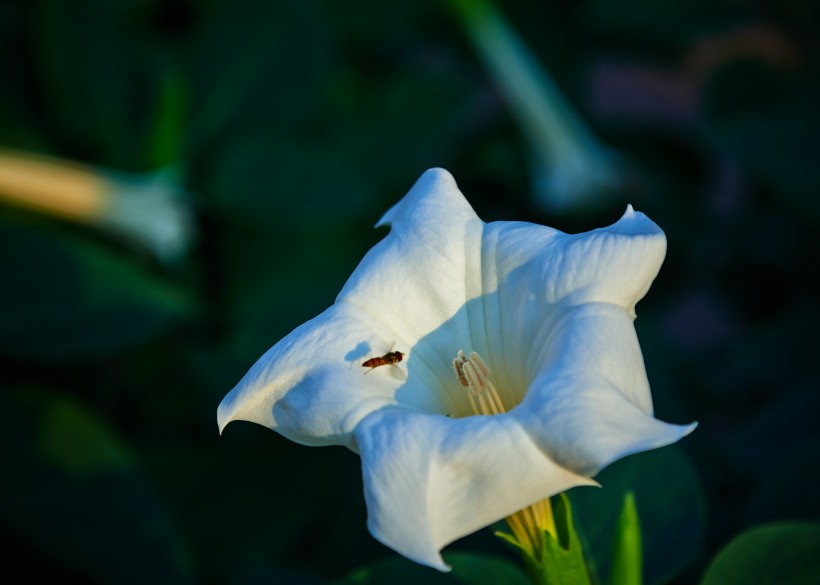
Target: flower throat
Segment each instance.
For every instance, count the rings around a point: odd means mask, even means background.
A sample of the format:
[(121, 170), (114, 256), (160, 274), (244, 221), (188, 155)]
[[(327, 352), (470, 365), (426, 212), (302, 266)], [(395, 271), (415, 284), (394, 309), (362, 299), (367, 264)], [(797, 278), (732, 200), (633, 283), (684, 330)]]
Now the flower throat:
[[(453, 361), (454, 372), (460, 384), (469, 390), (470, 404), (474, 415), (493, 415), (508, 412), (490, 379), (489, 370), (486, 364), (476, 352), (471, 352), (468, 357), (459, 349), (457, 356)], [(505, 519), (521, 547), (533, 558), (539, 558), (544, 545), (544, 533), (547, 532), (557, 539), (557, 534), (550, 500), (547, 498), (509, 516)]]

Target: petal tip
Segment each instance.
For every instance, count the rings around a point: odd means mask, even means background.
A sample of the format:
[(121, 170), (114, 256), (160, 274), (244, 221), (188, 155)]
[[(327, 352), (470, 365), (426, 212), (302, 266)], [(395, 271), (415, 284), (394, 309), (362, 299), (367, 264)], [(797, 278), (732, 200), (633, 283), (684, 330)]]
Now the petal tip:
[(425, 563), (430, 567), (444, 573), (448, 573), (452, 571), (452, 566), (445, 563), (439, 554), (436, 564)]
[(217, 411), (217, 423), (220, 437), (223, 433), (224, 429), (232, 420), (225, 405), (225, 400), (220, 404)]
[(608, 228), (612, 232), (628, 236), (654, 236), (665, 237), (663, 231), (658, 225), (642, 212), (635, 210), (631, 204), (629, 204), (620, 219)]
[(681, 439), (691, 433), (698, 427), (699, 423), (695, 421), (687, 425), (681, 425), (681, 432), (680, 437)]
[(578, 484), (578, 487), (589, 487), (600, 488), (602, 487), (600, 483), (594, 479), (592, 478), (584, 478), (586, 481), (583, 482)]
[(660, 433), (656, 438), (656, 444), (650, 448), (659, 448), (676, 443), (693, 432), (697, 427), (699, 423), (695, 422), (683, 425), (668, 423), (655, 419), (659, 425)]
[(450, 172), (443, 168), (439, 167), (434, 167), (427, 170), (418, 178), (404, 198), (385, 213), (375, 225), (375, 228), (392, 225), (398, 217), (403, 207), (403, 203), (409, 199), (417, 198), (428, 193), (448, 193), (459, 192), (456, 181)]
[(445, 169), (440, 167), (434, 167), (425, 171), (420, 177), (419, 182), (423, 181), (429, 181), (437, 183), (445, 182), (446, 183), (455, 184), (455, 180), (451, 173)]
[(226, 426), (230, 423), (237, 419), (237, 411), (234, 396), (234, 391), (230, 391), (223, 399), (219, 405), (217, 411), (217, 423), (220, 436), (222, 435)]
[(370, 515), (367, 524), (369, 531), (374, 538), (386, 546), (392, 549), (413, 562), (432, 568), (444, 573), (452, 571), (452, 566), (445, 563), (437, 546), (432, 544), (432, 541), (419, 543), (418, 541), (406, 541), (406, 533), (395, 539), (396, 534), (386, 534)]
[(459, 190), (454, 178), (450, 172), (440, 167), (435, 167), (427, 170), (423, 173), (415, 183), (408, 194), (409, 195), (416, 193), (447, 193)]

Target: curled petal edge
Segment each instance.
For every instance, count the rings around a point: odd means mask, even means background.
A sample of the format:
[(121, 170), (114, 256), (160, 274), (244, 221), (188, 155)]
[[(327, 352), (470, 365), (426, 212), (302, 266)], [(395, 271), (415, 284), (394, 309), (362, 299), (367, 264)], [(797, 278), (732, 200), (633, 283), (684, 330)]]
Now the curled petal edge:
[(595, 481), (558, 465), (539, 449), (519, 423), (510, 415), (476, 416), (458, 419), (410, 412), (397, 408), (385, 408), (371, 414), (362, 421), (355, 434), (361, 456), (370, 533), (382, 543), (414, 561), (441, 570), (448, 570), (439, 551), (449, 543), (552, 495), (580, 485), (598, 485)]

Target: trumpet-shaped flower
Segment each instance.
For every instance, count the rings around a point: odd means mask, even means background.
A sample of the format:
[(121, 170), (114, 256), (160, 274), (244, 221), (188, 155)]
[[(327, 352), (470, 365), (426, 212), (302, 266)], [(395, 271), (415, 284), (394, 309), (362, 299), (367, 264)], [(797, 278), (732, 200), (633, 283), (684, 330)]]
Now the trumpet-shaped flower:
[(183, 190), (173, 169), (141, 174), (134, 174), (105, 170), (55, 158), (8, 150), (0, 149), (0, 199), (27, 208), (73, 221), (96, 226), (123, 236), (145, 247), (164, 262), (173, 263), (181, 259), (187, 251), (195, 234), (191, 211), (185, 204)]
[[(390, 226), (390, 233), (367, 253), (329, 309), (296, 329), (268, 351), (224, 399), (217, 410), (220, 432), (231, 420), (252, 420), (304, 445), (343, 445), (361, 455), (369, 529), (378, 540), (416, 562), (446, 570), (439, 551), (448, 543), (573, 486), (596, 484), (591, 478), (617, 458), (675, 442), (695, 427), (670, 425), (655, 419), (648, 381), (633, 324), (635, 303), (645, 295), (665, 256), (666, 241), (663, 232), (644, 215), (629, 209), (613, 226), (575, 235), (524, 222), (482, 223), (445, 170), (427, 170), (410, 192), (377, 223)], [(364, 362), (379, 357), (374, 368), (362, 367)]]

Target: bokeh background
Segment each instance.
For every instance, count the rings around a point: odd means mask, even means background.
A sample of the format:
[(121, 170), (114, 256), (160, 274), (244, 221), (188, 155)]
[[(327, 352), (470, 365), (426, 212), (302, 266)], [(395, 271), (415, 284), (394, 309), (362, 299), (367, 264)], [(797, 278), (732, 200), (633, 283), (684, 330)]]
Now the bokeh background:
[[(270, 345), (329, 305), (364, 253), (385, 234), (371, 227), (429, 166), (448, 168), (483, 220), (530, 220), (573, 233), (611, 224), (630, 202), (667, 231), (668, 257), (636, 320), (659, 418), (678, 423), (699, 420), (699, 429), (678, 446), (627, 459), (601, 474), (602, 491), (572, 495), (595, 562), (605, 568), (609, 536), (623, 491), (635, 490), (646, 539), (647, 583), (699, 583), (714, 555), (745, 530), (772, 522), (819, 520), (818, 272), (820, 89), (820, 10), (814, 1), (701, 0), (544, 2), (511, 0), (497, 6), (596, 141), (589, 160), (611, 170), (616, 180), (586, 188), (568, 205), (551, 198), (549, 178), (561, 173), (560, 152), (540, 149), (535, 135), (479, 52), (453, 2), (202, 0), (0, 0), (0, 148), (50, 155), (88, 165), (142, 196), (159, 176), (163, 190), (176, 194), (177, 237), (157, 245), (112, 222), (72, 221), (0, 200), (0, 536), (4, 573), (71, 583), (331, 583), (394, 554), (367, 535), (358, 457), (342, 448), (302, 448), (261, 427), (235, 422), (219, 437), (215, 417), (219, 400)], [(515, 555), (486, 530), (447, 549), (515, 561)], [(163, 223), (167, 207), (149, 207), (149, 223)], [(363, 572), (355, 582), (378, 582), (378, 572)], [(447, 577), (419, 568), (429, 582)]]

